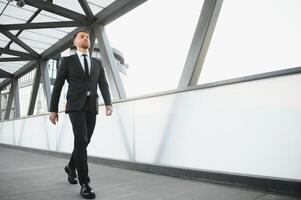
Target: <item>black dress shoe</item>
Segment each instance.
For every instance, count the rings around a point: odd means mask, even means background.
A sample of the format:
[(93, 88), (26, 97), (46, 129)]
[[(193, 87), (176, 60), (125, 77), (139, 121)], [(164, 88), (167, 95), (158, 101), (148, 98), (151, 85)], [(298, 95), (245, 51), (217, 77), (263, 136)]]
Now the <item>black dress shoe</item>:
[(66, 173), (67, 173), (68, 177), (68, 180), (70, 184), (76, 184), (79, 182), (75, 179), (77, 178), (75, 170), (70, 169), (68, 166), (64, 166), (66, 167), (64, 168)]
[(90, 183), (86, 183), (81, 186), (81, 189), (80, 193), (83, 198), (90, 199), (94, 199), (96, 197), (95, 193), (93, 189), (89, 184)]

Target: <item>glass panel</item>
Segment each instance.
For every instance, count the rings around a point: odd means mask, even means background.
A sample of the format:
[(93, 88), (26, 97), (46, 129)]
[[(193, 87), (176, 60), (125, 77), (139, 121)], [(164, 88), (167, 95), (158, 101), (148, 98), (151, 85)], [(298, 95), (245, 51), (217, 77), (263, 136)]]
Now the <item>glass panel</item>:
[(53, 59), (52, 59), (48, 61), (48, 70), (50, 79), (54, 79), (54, 80), (56, 79), (57, 71), (57, 67), (58, 61)]
[(58, 40), (59, 40), (64, 37), (67, 33), (64, 31), (60, 30), (56, 28), (50, 28), (52, 29), (46, 28), (44, 29), (28, 30), (26, 30), (26, 32), (35, 34), (39, 34), (39, 35), (51, 38), (57, 41)]
[(27, 32), (41, 35), (42, 36), (44, 36), (52, 39), (56, 41), (60, 39), (64, 36), (65, 36), (65, 33), (62, 34), (62, 32), (58, 30), (52, 29), (38, 29), (34, 30), (27, 30)]
[(33, 31), (28, 30), (24, 30), (19, 36), (19, 38), (23, 40), (24, 39), (32, 40), (34, 41), (38, 41), (39, 43), (46, 44), (46, 46), (51, 45), (58, 41), (58, 39), (51, 38), (39, 33), (41, 31), (37, 30)]
[(96, 123), (95, 129), (95, 133), (99, 133), (100, 130), (109, 130), (111, 131), (101, 134), (93, 134), (93, 140), (89, 146), (89, 150), (92, 156), (107, 157), (113, 159), (119, 159), (133, 161), (135, 157), (134, 152), (135, 142), (133, 121), (134, 111), (134, 106), (133, 102), (128, 102), (125, 104), (114, 104), (114, 109), (115, 115), (110, 116), (110, 120), (103, 118), (105, 109), (103, 105), (98, 108), (100, 113), (97, 117), (97, 122), (104, 122), (102, 123)]
[(46, 49), (50, 47), (53, 44), (49, 43), (44, 42), (46, 43), (36, 40), (29, 39), (27, 38), (20, 37), (18, 38), (22, 39), (22, 41), (37, 52), (42, 52)]
[(288, 0), (284, 1), (280, 0), (249, 0), (245, 1), (235, 0), (229, 0), (224, 2), (212, 39), (198, 84), (202, 83), (227, 79), (277, 70), (300, 66), (301, 62), (301, 42), (300, 38), (301, 32), (300, 15), (301, 1), (295, 0)]
[[(8, 87), (3, 87), (5, 88), (1, 88), (0, 101), (1, 106), (0, 110), (1, 120), (4, 120), (6, 107), (8, 98), (8, 91), (9, 93)], [(0, 83), (6, 79), (4, 78), (0, 78)], [(1, 70), (1, 66), (0, 68)]]
[(27, 20), (22, 20), (18, 18), (6, 16), (7, 15), (1, 15), (0, 19), (0, 23), (3, 24), (14, 24), (25, 23), (26, 21)]
[(59, 0), (53, 0), (53, 4), (66, 8), (67, 8), (78, 13), (80, 13), (84, 15), (85, 15), (85, 13), (81, 7), (78, 1), (70, 0), (63, 0), (65, 1)]
[(16, 3), (16, 1), (12, 2), (8, 5), (13, 6), (19, 8), (21, 10), (20, 13), (22, 11), (23, 13), (23, 10), (35, 12), (37, 9), (37, 8), (30, 6), (27, 4), (24, 5), (24, 7), (18, 7)]
[(39, 84), (39, 88), (38, 92), (35, 106), (34, 110), (34, 114), (39, 114), (47, 112), (47, 106), (46, 99), (44, 93), (42, 84)]
[(2, 66), (19, 66), (19, 67), (24, 65), (26, 62), (27, 61), (17, 61), (13, 62), (7, 62), (3, 63), (5, 62), (1, 63), (0, 64)]
[(21, 67), (27, 63), (29, 62), (27, 61), (18, 61), (14, 62), (4, 62), (6, 63), (0, 62), (0, 69), (2, 69), (10, 73), (13, 73), (20, 69)]
[(126, 89), (128, 96), (135, 96), (148, 93), (172, 89), (176, 88), (182, 71), (199, 16), (204, 1), (196, 0), (190, 0), (188, 4), (180, 1), (167, 0), (163, 1), (157, 0), (153, 0), (144, 3), (124, 16), (118, 19), (106, 26), (107, 33), (112, 47), (116, 48), (124, 54), (124, 58), (129, 66), (128, 75), (128, 86)]
[(1, 69), (7, 72), (12, 73), (16, 72), (19, 68), (20, 67), (14, 66), (4, 66), (0, 65), (0, 69)]
[(23, 52), (28, 53), (28, 52), (17, 44), (13, 42), (10, 46), (10, 49), (13, 50), (19, 51)]
[(18, 57), (20, 56), (16, 56), (8, 54), (1, 54), (1, 58), (7, 58)]
[(69, 19), (55, 14), (42, 10), (44, 11), (41, 11), (39, 15), (32, 21), (34, 22), (47, 22), (64, 21), (72, 21)]
[(10, 32), (14, 35), (16, 35), (19, 30), (10, 30)]
[(101, 0), (103, 1), (95, 0), (91, 0), (87, 1), (94, 15), (95, 15), (101, 11), (101, 10), (109, 5), (115, 1), (116, 0)]
[(78, 27), (67, 27), (65, 28), (56, 28), (56, 30), (63, 32), (67, 33), (66, 34), (71, 32)]
[(102, 9), (103, 11), (103, 8), (99, 6), (95, 5), (97, 4), (92, 3), (88, 3), (90, 7), (90, 8), (92, 11), (94, 15), (95, 15), (101, 11)]
[[(18, 19), (23, 21), (27, 21), (33, 14), (35, 12), (27, 9), (19, 8), (21, 7), (12, 6), (12, 4), (10, 4), (4, 11), (2, 15), (6, 16), (10, 16), (10, 17)], [(1, 17), (2, 19), (2, 16)]]
[(2, 11), (5, 7), (8, 2), (3, 0), (1, 0), (0, 3), (0, 12), (2, 12)]
[(4, 41), (9, 42), (10, 40), (10, 39), (1, 33), (0, 34), (0, 41)]
[(264, 176), (290, 178), (301, 178), (300, 147), (301, 133), (300, 135), (301, 99), (300, 86), (301, 74), (280, 77), (210, 88), (196, 90), (180, 93), (136, 100), (134, 105), (135, 111), (134, 125), (135, 137), (135, 152), (137, 162), (162, 164), (187, 168), (206, 169)]
[(107, 7), (109, 5), (115, 1), (116, 0), (100, 0), (102, 1), (96, 0), (89, 0), (87, 1), (89, 4), (93, 4), (103, 8)]
[[(65, 111), (67, 101), (66, 96), (67, 96), (68, 84), (66, 80), (65, 83), (62, 89), (60, 98), (58, 108), (59, 111)], [(53, 90), (53, 87), (52, 88)]]
[(0, 47), (4, 48), (4, 46), (5, 48), (8, 42), (6, 41), (2, 41), (0, 38)]

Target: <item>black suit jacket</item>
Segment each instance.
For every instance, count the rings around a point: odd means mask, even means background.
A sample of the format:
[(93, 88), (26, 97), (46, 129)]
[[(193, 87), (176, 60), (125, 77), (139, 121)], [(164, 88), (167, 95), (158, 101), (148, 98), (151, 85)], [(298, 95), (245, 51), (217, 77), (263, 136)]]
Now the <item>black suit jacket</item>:
[(91, 57), (91, 64), (90, 77), (87, 79), (84, 72), (77, 54), (68, 57), (64, 57), (61, 61), (59, 67), (57, 75), (52, 92), (50, 107), (50, 112), (58, 112), (58, 104), (60, 96), (61, 91), (66, 79), (69, 84), (67, 94), (67, 103), (65, 112), (67, 113), (71, 111), (80, 111), (83, 107), (85, 103), (87, 96), (87, 90), (92, 91), (89, 99), (90, 107), (92, 112), (98, 113), (98, 103), (97, 84), (98, 84), (103, 98), (106, 105), (111, 105), (111, 98), (109, 88), (104, 69), (102, 65), (101, 61)]

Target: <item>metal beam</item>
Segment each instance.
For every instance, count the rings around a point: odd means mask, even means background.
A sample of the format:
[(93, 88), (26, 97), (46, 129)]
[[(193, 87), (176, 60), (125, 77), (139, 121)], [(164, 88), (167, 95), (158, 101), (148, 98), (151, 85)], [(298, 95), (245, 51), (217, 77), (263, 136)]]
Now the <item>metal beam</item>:
[(29, 23), (23, 24), (25, 23), (19, 24), (12, 24), (0, 25), (0, 29), (3, 30), (18, 30), (23, 29), (21, 30), (30, 29), (35, 29), (52, 28), (71, 27), (75, 27), (88, 25), (88, 23), (84, 21), (62, 21), (58, 22), (49, 22), (33, 23)]
[(34, 79), (31, 92), (30, 101), (28, 109), (27, 115), (33, 115), (34, 109), (36, 102), (38, 92), (40, 84), (41, 76), (41, 70), (40, 65), (37, 65)]
[(0, 28), (0, 32), (9, 38), (20, 46), (26, 50), (34, 57), (39, 57), (39, 54), (32, 49), (32, 48), (27, 45), (22, 41), (14, 35), (8, 31), (6, 30), (1, 30)]
[(106, 71), (110, 83), (112, 94), (113, 92), (114, 99), (122, 99), (126, 98), (126, 93), (122, 82), (120, 78), (120, 77), (113, 52), (106, 34), (105, 30), (103, 26), (99, 26), (94, 28), (94, 31), (97, 38), (101, 56), (102, 56), (102, 62)]
[[(86, 16), (81, 14), (65, 8), (54, 4), (50, 2), (46, 1), (36, 0), (25, 0), (25, 2), (26, 4), (40, 9), (45, 10), (54, 14), (62, 16), (77, 21), (87, 22), (88, 21)], [(71, 4), (70, 6), (72, 6)]]
[(0, 70), (0, 78), (13, 78), (14, 77), (13, 74), (10, 73), (1, 69)]
[(46, 99), (47, 107), (47, 111), (49, 110), (50, 106), (51, 94), (50, 81), (48, 69), (47, 61), (43, 61), (40, 63), (41, 73), (42, 83), (43, 87), (44, 95)]
[(83, 28), (78, 28), (74, 30), (69, 34), (67, 35), (55, 44), (53, 45), (42, 53), (41, 55), (42, 59), (48, 60), (52, 58), (53, 57), (57, 56), (59, 54), (63, 51), (72, 46), (73, 46), (73, 39), (72, 41), (73, 35), (79, 30)]
[(5, 115), (4, 120), (8, 120), (10, 115), (12, 104), (14, 91), (13, 93), (13, 81), (10, 86), (10, 89), (8, 98), (7, 102)]
[[(205, 0), (202, 9), (197, 26), (189, 51), (184, 67), (182, 75), (178, 86), (178, 90), (189, 86), (196, 85), (198, 81), (200, 72), (206, 55), (216, 22), (220, 11), (223, 0)], [(155, 163), (159, 163), (162, 162), (163, 152), (165, 152), (168, 141), (172, 133), (170, 130), (175, 120), (174, 120), (173, 116), (169, 116), (163, 130), (163, 134), (161, 138), (160, 144), (158, 145), (157, 154), (155, 158)], [(180, 98), (175, 98), (175, 99), (170, 106), (171, 110), (178, 107), (182, 105)]]
[(94, 16), (97, 18), (96, 23), (103, 24), (101, 25), (106, 25), (110, 23), (116, 19), (122, 16), (135, 8), (143, 3), (147, 1), (148, 0), (115, 0), (113, 3), (108, 6), (103, 10)]
[[(15, 77), (18, 76), (16, 77), (21, 77), (34, 69), (39, 62), (35, 60), (36, 61), (31, 61), (26, 64), (21, 68), (14, 73)], [(1, 82), (0, 84), (1, 86)], [(17, 74), (19, 75), (16, 75)]]
[[(136, 7), (146, 1), (147, 0), (117, 0), (94, 16), (96, 17), (95, 22), (88, 27), (89, 28), (93, 28), (99, 24), (107, 24), (118, 18), (122, 16)], [(43, 52), (41, 55), (41, 59), (47, 59), (47, 60), (58, 54), (67, 48), (71, 47), (73, 45), (72, 38), (73, 36), (77, 31), (82, 29), (84, 27), (79, 27), (68, 34), (63, 38)], [(34, 69), (36, 64), (39, 63), (36, 61), (32, 61), (28, 63), (23, 67), (14, 73), (15, 77), (21, 76)], [(1, 88), (9, 84), (10, 84), (11, 80), (10, 79), (6, 79), (0, 83), (0, 88)]]
[(96, 39), (94, 31), (90, 29), (89, 32), (90, 43), (90, 47), (89, 52), (92, 57), (92, 52), (93, 52), (95, 45)]
[[(68, 34), (66, 36), (50, 47), (41, 54), (41, 58), (47, 60), (51, 59), (51, 58), (55, 57), (63, 51), (68, 48), (72, 46), (73, 44), (72, 38), (75, 33), (79, 30), (83, 28), (82, 27), (74, 30)], [(32, 61), (31, 61), (26, 64), (21, 68), (14, 73), (15, 77), (20, 77), (33, 70), (39, 62), (36, 60)], [(6, 79), (0, 83), (0, 88), (1, 88), (9, 84), (10, 84), (11, 80), (10, 79)]]
[(19, 56), (23, 58), (28, 58), (33, 59), (35, 58), (31, 55), (27, 53), (22, 52), (8, 49), (4, 48), (1, 48), (0, 46), (0, 54), (3, 54), (1, 53), (17, 56)]
[(178, 85), (178, 89), (196, 85), (198, 81), (201, 71), (208, 49), (212, 36), (221, 8), (223, 0), (205, 0), (203, 6), (198, 22), (191, 44), (181, 77)]
[[(41, 9), (37, 9), (39, 10), (36, 10), (32, 16), (26, 21), (26, 25), (27, 24), (31, 23), (34, 19), (41, 11)], [(11, 39), (10, 41), (5, 47), (7, 50), (9, 48), (13, 41)], [(23, 30), (19, 30), (15, 35), (17, 37), (21, 34)], [(1, 52), (0, 54), (1, 56)]]
[(15, 118), (20, 118), (20, 106), (19, 91), (18, 79), (14, 79), (12, 83), (13, 83), (14, 100)]
[(89, 5), (86, 0), (78, 0), (78, 1), (80, 4), (85, 13), (88, 18), (89, 21), (94, 21), (94, 15), (90, 7), (89, 6)]
[(24, 61), (35, 60), (38, 58), (27, 58), (13, 57), (10, 57), (6, 58), (0, 58), (0, 62), (5, 62), (20, 61)]

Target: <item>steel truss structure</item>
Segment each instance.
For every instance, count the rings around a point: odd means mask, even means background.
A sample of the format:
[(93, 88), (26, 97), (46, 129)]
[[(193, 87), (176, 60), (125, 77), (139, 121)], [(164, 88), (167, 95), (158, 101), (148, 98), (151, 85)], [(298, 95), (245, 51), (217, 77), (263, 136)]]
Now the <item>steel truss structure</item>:
[[(90, 31), (92, 51), (95, 45), (95, 39), (97, 39), (101, 55), (109, 81), (111, 88), (112, 95), (115, 100), (127, 98), (125, 89), (119, 75), (112, 50), (105, 29), (106, 25), (147, 1), (148, 0), (116, 0), (94, 15), (87, 0), (78, 0), (84, 14), (55, 4), (50, 0), (45, 1), (39, 0), (23, 0), (7, 1), (1, 0), (1, 3), (11, 4), (16, 3), (20, 6), (28, 5), (36, 9), (25, 23), (0, 24), (0, 33), (10, 40), (4, 48), (0, 48), (0, 78), (6, 78), (0, 84), (0, 90), (10, 84), (10, 91), (5, 115), (5, 119), (9, 119), (12, 103), (14, 98), (15, 117), (19, 119), (20, 113), (18, 79), (22, 76), (36, 68), (36, 72), (31, 93), (30, 101), (27, 114), (32, 116), (40, 83), (42, 81), (43, 88), (47, 103), (47, 108), (49, 105), (51, 93), (50, 82), (47, 67), (47, 61), (58, 55), (64, 50), (72, 46), (72, 36), (79, 30), (84, 29)], [(196, 85), (199, 77), (215, 25), (219, 15), (223, 0), (205, 0), (191, 44), (189, 51), (177, 89), (182, 89), (187, 87)], [(71, 27), (75, 28), (56, 42), (51, 44), (49, 48), (40, 53), (33, 46), (27, 45), (19, 35), (28, 30), (63, 28)], [(36, 18), (43, 14), (44, 11), (60, 17), (67, 20), (54, 21), (52, 22), (35, 22)], [(1, 68), (1, 64), (13, 63), (23, 61), (23, 65), (13, 73), (11, 73)], [(17, 50), (11, 47), (13, 43), (18, 45), (23, 50)], [(11, 57), (2, 56), (6, 54)], [(19, 8), (21, 13), (23, 8)]]

